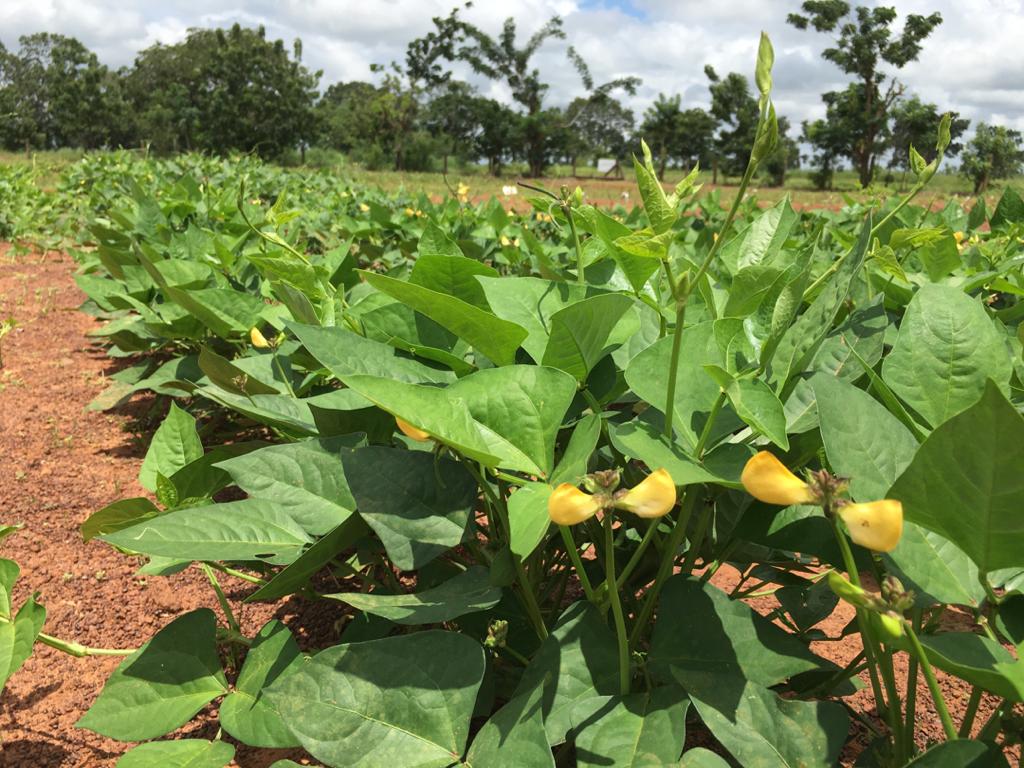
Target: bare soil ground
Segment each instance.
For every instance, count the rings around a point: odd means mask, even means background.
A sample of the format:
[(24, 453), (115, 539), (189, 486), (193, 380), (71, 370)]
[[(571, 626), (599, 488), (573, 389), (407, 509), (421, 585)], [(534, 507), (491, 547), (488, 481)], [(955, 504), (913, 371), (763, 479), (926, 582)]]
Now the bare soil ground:
[[(117, 365), (85, 336), (98, 322), (77, 310), (84, 297), (72, 281), (73, 261), (60, 253), (14, 258), (0, 246), (0, 318), (13, 317), (19, 325), (3, 341), (0, 374), (0, 523), (24, 523), (26, 528), (0, 544), (0, 555), (17, 560), (23, 571), (15, 593), (18, 602), (37, 590), (48, 610), (47, 633), (94, 647), (134, 648), (179, 614), (203, 606), (216, 608), (216, 600), (203, 575), (195, 568), (167, 578), (139, 577), (136, 563), (98, 541), (83, 545), (77, 528), (88, 515), (116, 499), (145, 494), (136, 479), (150, 431), (158, 424), (166, 406), (147, 396), (137, 396), (124, 408), (106, 413), (83, 410), (103, 389)], [(119, 661), (114, 657), (74, 658), (38, 644), (33, 656), (11, 680), (0, 701), (0, 767), (34, 768), (111, 767), (128, 746), (74, 727)], [(272, 615), (286, 621), (304, 646), (319, 647), (337, 640), (340, 608), (290, 601), (272, 605), (241, 605), (241, 592), (230, 594), (244, 631), (253, 633)], [(941, 738), (941, 728), (923, 680), (918, 684), (918, 742), (922, 747)], [(301, 754), (239, 748), (236, 758), (238, 768), (263, 768), (283, 756), (309, 763)], [(815, 643), (815, 651), (843, 666), (861, 650), (854, 641)], [(956, 722), (964, 711), (970, 691), (960, 680), (941, 678)], [(869, 687), (847, 699), (851, 709), (867, 722), (879, 725)], [(869, 741), (868, 727), (854, 718), (843, 763), (848, 765)], [(213, 708), (176, 735), (207, 738), (217, 735)], [(819, 625), (830, 637), (837, 637), (852, 615), (842, 608)], [(725, 589), (735, 584), (736, 573), (726, 567), (714, 580)], [(754, 607), (767, 614), (778, 605), (771, 597), (754, 599)], [(708, 736), (694, 728), (689, 742), (710, 745)], [(977, 722), (982, 724), (991, 711), (992, 701), (984, 700)], [(906, 658), (898, 658), (899, 676), (905, 681)], [(964, 623), (966, 619), (951, 613), (950, 622)], [(1019, 751), (1010, 760), (1019, 765)]]

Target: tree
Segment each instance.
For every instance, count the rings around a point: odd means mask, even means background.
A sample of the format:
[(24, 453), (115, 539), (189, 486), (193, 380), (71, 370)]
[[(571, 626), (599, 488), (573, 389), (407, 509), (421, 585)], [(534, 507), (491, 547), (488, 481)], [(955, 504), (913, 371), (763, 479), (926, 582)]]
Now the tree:
[(140, 53), (129, 79), (128, 89), (143, 120), (144, 138), (168, 143), (174, 148), (199, 149), (220, 153), (236, 150), (257, 152), (271, 157), (305, 145), (314, 135), (313, 109), (320, 73), (309, 71), (301, 62), (301, 42), (296, 40), (291, 57), (281, 40), (267, 41), (264, 28), (248, 29), (236, 24), (228, 30), (192, 29), (184, 41), (172, 46), (156, 45)]
[(812, 182), (818, 190), (832, 190), (835, 170), (846, 144), (846, 134), (840, 125), (827, 119), (821, 119), (811, 122), (803, 121), (801, 139), (815, 150), (811, 160), (816, 167), (811, 176)]
[(315, 107), (318, 141), (346, 153), (352, 152), (355, 148), (373, 144), (376, 137), (376, 128), (372, 111), (366, 108), (377, 98), (379, 90), (377, 86), (364, 81), (337, 82), (329, 86), (320, 98)]
[(509, 161), (519, 149), (522, 137), (521, 116), (505, 105), (492, 99), (480, 98), (472, 102), (480, 129), (475, 141), (474, 147), (478, 155), (487, 159), (489, 174), (500, 177), (502, 164)]
[(428, 131), (437, 138), (442, 149), (444, 174), (448, 172), (448, 157), (453, 154), (465, 154), (465, 149), (471, 146), (480, 126), (478, 112), (474, 103), (476, 99), (475, 90), (465, 82), (448, 80), (440, 86), (428, 105), (424, 123)]
[(679, 128), (676, 141), (673, 145), (673, 154), (685, 168), (699, 164), (705, 166), (712, 164), (714, 151), (714, 137), (716, 122), (711, 113), (699, 108), (690, 108), (680, 112), (678, 118)]
[(640, 135), (649, 145), (657, 161), (658, 177), (664, 179), (666, 168), (673, 154), (673, 148), (679, 143), (680, 119), (682, 114), (681, 105), (681, 97), (678, 93), (670, 97), (660, 93), (654, 103), (645, 111), (643, 121), (639, 129)]
[(991, 126), (984, 123), (978, 123), (974, 137), (968, 142), (963, 154), (961, 165), (961, 172), (973, 181), (975, 195), (985, 192), (991, 182), (998, 179), (1011, 177), (1020, 174), (1024, 163), (1024, 149), (1022, 149), (1022, 134), (1018, 131), (1001, 126)]
[[(466, 62), (475, 73), (506, 84), (514, 101), (522, 111), (522, 144), (531, 175), (540, 176), (551, 155), (553, 144), (561, 144), (564, 137), (551, 135), (553, 131), (559, 131), (565, 125), (555, 118), (555, 111), (544, 109), (544, 97), (549, 87), (543, 80), (539, 70), (530, 63), (547, 40), (566, 38), (561, 18), (555, 15), (545, 23), (521, 46), (517, 44), (518, 26), (513, 18), (506, 19), (499, 37), (494, 37), (459, 17), (459, 8), (454, 8), (447, 17), (433, 19), (435, 30), (409, 44), (407, 58), (416, 74), (428, 73), (432, 79), (443, 79), (447, 77), (438, 63), (441, 59)], [(568, 50), (568, 57), (579, 73), (586, 89), (592, 98), (597, 99), (619, 88), (633, 94), (640, 81), (634, 77), (619, 78), (595, 87), (588, 68), (581, 56), (571, 46)]]
[(96, 55), (75, 38), (51, 33), (37, 33), (21, 37), (18, 54), (3, 52), (0, 102), (14, 115), (4, 122), (3, 137), (5, 145), (47, 148), (66, 146), (97, 148), (109, 142), (115, 115), (124, 112), (119, 108), (120, 90), (117, 78), (97, 60)]
[[(905, 174), (910, 168), (909, 152), (911, 145), (929, 162), (935, 157), (935, 130), (942, 116), (936, 105), (922, 102), (916, 95), (896, 102), (891, 110), (892, 116), (891, 141), (892, 153), (888, 167), (902, 169)], [(956, 156), (964, 146), (957, 140), (969, 126), (969, 120), (959, 117), (958, 113), (952, 111), (950, 125), (951, 142), (944, 152), (946, 157)]]
[(798, 143), (788, 135), (790, 125), (788, 119), (784, 116), (779, 116), (777, 120), (778, 128), (778, 148), (762, 162), (762, 167), (767, 177), (768, 183), (773, 186), (780, 186), (784, 184), (786, 174), (790, 169), (799, 168), (800, 164)]
[(727, 175), (741, 175), (746, 168), (756, 133), (759, 114), (757, 99), (752, 95), (747, 78), (737, 73), (730, 73), (721, 79), (711, 65), (707, 65), (704, 71), (710, 82), (711, 102), (710, 113), (717, 122), (718, 130), (714, 143), (715, 153), (713, 164), (713, 182), (717, 183), (719, 167)]
[(573, 100), (564, 111), (563, 121), (567, 128), (569, 158), (574, 176), (578, 158), (582, 156), (600, 156), (621, 159), (627, 155), (629, 137), (634, 128), (634, 113), (608, 94), (599, 97), (583, 98), (579, 97)]
[[(898, 34), (892, 29), (898, 15), (892, 7), (856, 7), (851, 14), (851, 6), (842, 0), (804, 0), (801, 14), (788, 14), (787, 21), (798, 29), (805, 30), (810, 26), (820, 32), (837, 32), (834, 44), (823, 51), (823, 57), (857, 79), (843, 98), (847, 105), (856, 104), (860, 119), (849, 126), (855, 129), (848, 137), (843, 152), (855, 165), (862, 186), (867, 186), (872, 180), (877, 159), (885, 150), (889, 111), (902, 89), (894, 79), (890, 80), (880, 68), (883, 63), (899, 69), (917, 59), (921, 50), (921, 44), (942, 21), (941, 13), (907, 15), (902, 31)], [(823, 95), (826, 104), (837, 92), (831, 92)]]

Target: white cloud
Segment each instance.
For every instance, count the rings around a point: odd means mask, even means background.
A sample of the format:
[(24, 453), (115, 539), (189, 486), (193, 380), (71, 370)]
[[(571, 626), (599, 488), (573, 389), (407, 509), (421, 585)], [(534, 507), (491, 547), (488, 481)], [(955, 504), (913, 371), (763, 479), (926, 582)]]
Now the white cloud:
[[(736, 71), (751, 75), (759, 31), (769, 32), (776, 47), (775, 96), (777, 107), (795, 123), (823, 115), (820, 93), (843, 85), (849, 79), (818, 54), (829, 43), (829, 35), (797, 30), (785, 23), (786, 14), (800, 7), (796, 0), (580, 0), (477, 0), (465, 17), (495, 34), (507, 16), (515, 17), (523, 40), (555, 13), (563, 16), (569, 41), (549, 41), (536, 59), (555, 103), (565, 103), (581, 91), (580, 80), (564, 56), (570, 42), (585, 56), (598, 82), (625, 75), (639, 75), (644, 81), (636, 97), (625, 99), (639, 116), (660, 92), (682, 94), (685, 105), (707, 105), (708, 93), (703, 67), (709, 63), (721, 73)], [(369, 64), (403, 60), (406, 42), (432, 29), (431, 17), (446, 15), (458, 0), (167, 0), (163, 2), (119, 2), (115, 0), (1, 0), (0, 5), (0, 41), (14, 49), (19, 35), (43, 30), (75, 35), (112, 66), (130, 65), (137, 51), (156, 42), (171, 43), (181, 40), (192, 26), (263, 23), (272, 37), (303, 39), (305, 64), (324, 71), (323, 86), (339, 80), (370, 79)], [(1024, 0), (890, 0), (901, 14), (942, 12), (945, 21), (926, 42), (920, 60), (895, 73), (908, 90), (944, 108), (955, 109), (971, 119), (1000, 122), (1024, 129), (1024, 59), (1019, 50), (1024, 34)], [(485, 93), (507, 99), (505, 87), (470, 77)]]

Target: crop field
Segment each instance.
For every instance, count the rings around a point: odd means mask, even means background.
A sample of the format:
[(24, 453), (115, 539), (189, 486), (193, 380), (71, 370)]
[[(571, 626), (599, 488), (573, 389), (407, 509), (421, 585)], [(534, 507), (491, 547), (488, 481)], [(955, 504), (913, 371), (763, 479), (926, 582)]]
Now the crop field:
[(755, 188), (755, 173), (780, 140), (771, 94), (772, 47), (762, 38), (755, 79), (759, 89), (756, 136), (743, 177), (709, 190), (705, 174), (671, 175), (664, 185), (646, 143), (626, 182), (599, 182), (400, 176), (273, 166), (252, 158), (106, 152), (0, 164), (0, 658), (2, 763), (9, 766), (519, 768), (632, 766), (781, 768), (1019, 766), (1024, 709), (1024, 204), (1014, 184), (975, 198), (938, 173), (951, 137), (948, 115), (933, 127), (931, 163), (912, 149), (904, 187), (828, 193)]

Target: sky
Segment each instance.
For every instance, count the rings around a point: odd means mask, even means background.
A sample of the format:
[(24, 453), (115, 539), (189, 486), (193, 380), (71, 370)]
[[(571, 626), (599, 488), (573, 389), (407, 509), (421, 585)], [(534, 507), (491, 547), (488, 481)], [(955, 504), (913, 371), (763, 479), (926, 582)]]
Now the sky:
[[(639, 118), (659, 93), (682, 93), (684, 107), (707, 106), (709, 98), (704, 66), (710, 63), (720, 74), (737, 71), (752, 77), (759, 31), (769, 33), (776, 50), (774, 97), (778, 112), (795, 124), (824, 115), (820, 93), (845, 86), (849, 78), (818, 54), (830, 41), (828, 34), (798, 30), (786, 24), (786, 14), (799, 10), (799, 0), (477, 0), (464, 17), (495, 35), (508, 15), (516, 19), (523, 41), (554, 14), (562, 16), (568, 41), (548, 41), (535, 61), (549, 87), (549, 103), (565, 104), (584, 90), (564, 53), (570, 43), (584, 56), (597, 82), (632, 74), (644, 80), (635, 97), (622, 96)], [(158, 42), (171, 43), (182, 40), (190, 27), (263, 24), (272, 38), (302, 39), (305, 65), (323, 71), (322, 88), (335, 81), (374, 80), (368, 65), (403, 60), (406, 43), (432, 29), (431, 17), (448, 14), (456, 0), (164, 0), (155, 3), (122, 0), (0, 0), (0, 40), (11, 50), (20, 35), (43, 30), (77, 36), (109, 66), (130, 65), (137, 51)], [(901, 14), (940, 12), (945, 21), (926, 41), (920, 58), (895, 74), (908, 92), (969, 118), (1024, 130), (1024, 0), (888, 0)], [(509, 96), (503, 86), (462, 73), (484, 93), (507, 102)]]

